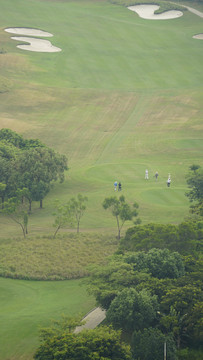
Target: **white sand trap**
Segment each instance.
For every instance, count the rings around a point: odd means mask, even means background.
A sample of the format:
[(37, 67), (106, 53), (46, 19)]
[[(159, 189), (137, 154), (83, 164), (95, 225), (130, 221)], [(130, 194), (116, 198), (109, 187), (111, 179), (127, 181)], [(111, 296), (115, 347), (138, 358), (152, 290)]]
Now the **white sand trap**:
[(193, 36), (194, 39), (198, 39), (203, 40), (203, 33), (199, 34)]
[(38, 29), (26, 28), (7, 28), (3, 30), (7, 31), (6, 32), (18, 35), (36, 36), (45, 37), (51, 37), (54, 35), (52, 34)]
[(29, 37), (25, 37), (19, 36), (21, 37), (11, 37), (11, 39), (25, 42), (30, 44), (28, 45), (17, 45), (17, 47), (23, 50), (38, 52), (60, 52), (61, 50), (61, 49), (52, 45), (50, 41), (42, 39), (38, 39)]
[[(52, 45), (50, 41), (47, 40), (29, 37), (17, 36), (13, 36), (15, 37), (11, 37), (11, 39), (28, 43), (28, 45), (25, 44), (17, 45), (17, 47), (23, 50), (38, 52), (59, 52), (62, 50), (61, 49)], [(14, 34), (21, 35), (47, 37), (51, 37), (54, 35), (52, 34), (38, 29), (26, 28), (6, 28), (5, 31)]]
[(135, 5), (137, 6), (132, 6), (128, 7), (128, 9), (137, 13), (140, 17), (144, 19), (157, 20), (163, 20), (174, 19), (179, 17), (183, 15), (184, 14), (180, 11), (174, 10), (167, 11), (163, 13), (159, 14), (154, 14), (154, 11), (158, 9), (159, 9), (160, 6), (156, 5)]

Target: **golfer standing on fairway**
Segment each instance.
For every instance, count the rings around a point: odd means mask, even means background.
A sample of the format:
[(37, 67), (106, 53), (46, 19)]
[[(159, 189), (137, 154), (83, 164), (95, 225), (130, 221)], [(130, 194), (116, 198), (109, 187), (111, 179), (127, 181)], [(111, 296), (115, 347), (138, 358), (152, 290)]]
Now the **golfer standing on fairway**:
[(145, 179), (148, 180), (149, 179), (148, 174), (148, 170), (146, 168), (145, 173)]
[(115, 192), (117, 190), (117, 186), (118, 184), (116, 180), (114, 183), (114, 188)]
[(171, 181), (171, 179), (170, 174), (169, 174), (167, 182), (167, 186), (170, 187)]

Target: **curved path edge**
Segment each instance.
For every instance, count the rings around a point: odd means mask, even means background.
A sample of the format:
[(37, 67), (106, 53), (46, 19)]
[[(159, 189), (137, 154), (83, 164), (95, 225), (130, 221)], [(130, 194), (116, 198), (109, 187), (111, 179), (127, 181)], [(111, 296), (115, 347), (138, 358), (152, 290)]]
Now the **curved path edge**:
[(84, 317), (82, 321), (85, 321), (85, 324), (82, 325), (75, 328), (74, 333), (77, 333), (85, 329), (93, 329), (96, 327), (105, 319), (106, 315), (106, 311), (100, 308), (101, 307), (96, 307), (98, 308), (95, 308), (91, 311)]

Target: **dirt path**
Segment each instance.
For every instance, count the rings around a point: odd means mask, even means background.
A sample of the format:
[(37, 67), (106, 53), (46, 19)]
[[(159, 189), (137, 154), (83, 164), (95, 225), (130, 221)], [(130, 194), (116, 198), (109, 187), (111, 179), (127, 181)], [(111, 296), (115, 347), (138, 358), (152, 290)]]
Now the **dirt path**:
[(84, 325), (76, 327), (74, 333), (77, 333), (83, 330), (84, 329), (93, 329), (97, 326), (105, 319), (106, 315), (106, 311), (101, 309), (102, 308), (97, 307), (87, 314), (82, 320), (87, 322)]

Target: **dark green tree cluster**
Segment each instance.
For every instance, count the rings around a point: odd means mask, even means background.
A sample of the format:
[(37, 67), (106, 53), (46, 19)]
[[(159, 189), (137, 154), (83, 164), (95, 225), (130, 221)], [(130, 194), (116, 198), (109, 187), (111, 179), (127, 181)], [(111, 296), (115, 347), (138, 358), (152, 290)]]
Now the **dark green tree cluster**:
[(162, 360), (164, 355), (164, 342), (167, 347), (167, 359), (175, 360), (178, 352), (179, 356), (184, 352), (185, 359), (193, 359), (191, 352), (195, 349), (201, 349), (201, 342), (203, 317), (202, 310), (202, 259), (191, 255), (183, 256), (177, 252), (166, 249), (153, 248), (153, 237), (150, 251), (124, 252), (111, 257), (107, 265), (102, 267), (95, 267), (91, 269), (91, 276), (88, 280), (89, 290), (96, 298), (98, 304), (107, 311), (106, 321), (116, 329), (120, 329), (131, 338), (132, 353), (135, 360), (141, 359)]
[(144, 225), (135, 226), (127, 230), (125, 237), (121, 240), (120, 245), (120, 250), (137, 251), (143, 250), (144, 251), (148, 251), (152, 246), (160, 249), (164, 249), (166, 248), (172, 251), (178, 251), (181, 255), (194, 254), (198, 254), (200, 250), (202, 245), (203, 233), (203, 222), (200, 220), (196, 221), (186, 221), (182, 223), (177, 225), (171, 224), (155, 224), (155, 223)]
[(35, 354), (33, 359), (42, 360), (54, 359), (67, 360), (132, 360), (130, 347), (121, 340), (121, 332), (113, 329), (107, 326), (102, 326), (93, 330), (84, 330), (80, 332), (74, 332), (75, 325), (80, 325), (78, 321), (73, 319), (61, 320), (61, 322), (59, 321), (57, 325), (46, 329), (42, 329), (41, 334), (41, 344)]
[[(32, 139), (26, 140), (20, 135), (8, 129), (0, 129), (0, 191), (1, 207), (4, 213), (8, 215), (14, 214), (18, 216), (20, 212), (21, 216), (26, 210), (28, 202), (28, 206), (27, 213), (31, 212), (32, 201), (40, 201), (40, 208), (42, 208), (42, 202), (43, 200), (50, 190), (54, 182), (58, 180), (63, 183), (64, 177), (64, 171), (68, 169), (66, 156), (61, 155), (43, 144), (38, 140)], [(25, 221), (22, 221), (22, 215), (20, 222), (22, 228)], [(15, 215), (12, 219), (16, 219)], [(23, 212), (21, 211), (24, 206)]]
[(0, 190), (1, 201), (3, 206), (5, 200), (15, 196), (17, 190), (25, 188), (28, 190), (26, 196), (29, 202), (30, 212), (32, 201), (40, 201), (40, 207), (42, 207), (42, 201), (50, 190), (53, 183), (59, 179), (62, 183), (64, 179), (64, 171), (67, 170), (67, 160), (66, 156), (58, 154), (52, 149), (47, 147), (38, 140), (33, 139), (27, 140), (20, 135), (9, 129), (0, 129), (0, 183), (5, 185), (4, 189)]
[(189, 199), (192, 204), (190, 205), (191, 213), (196, 214), (202, 217), (203, 215), (203, 169), (198, 165), (193, 165), (191, 166), (190, 167), (190, 171), (186, 178), (187, 183), (190, 190), (186, 193), (186, 195)]

